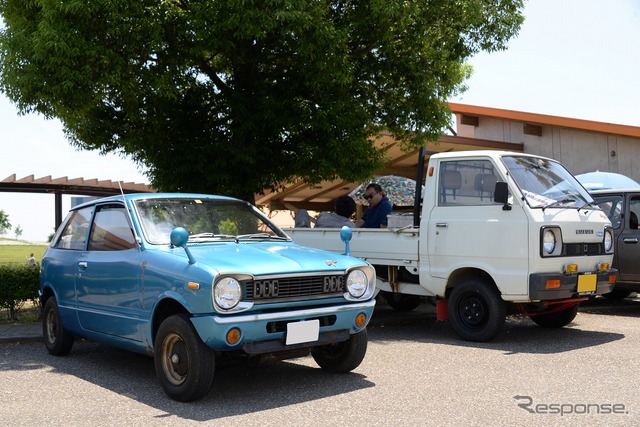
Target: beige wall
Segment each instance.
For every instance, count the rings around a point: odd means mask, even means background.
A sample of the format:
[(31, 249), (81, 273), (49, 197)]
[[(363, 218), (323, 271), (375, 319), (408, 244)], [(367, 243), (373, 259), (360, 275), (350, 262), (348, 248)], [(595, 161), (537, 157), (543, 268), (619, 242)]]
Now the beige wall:
[(464, 125), (460, 123), (460, 115), (456, 115), (457, 135), (463, 137), (524, 144), (524, 152), (548, 157), (561, 161), (574, 175), (599, 170), (620, 173), (640, 182), (640, 138), (635, 138), (568, 128), (546, 125), (542, 125), (542, 136), (528, 135), (524, 134), (524, 123), (515, 121), (489, 117), (479, 117), (478, 126)]

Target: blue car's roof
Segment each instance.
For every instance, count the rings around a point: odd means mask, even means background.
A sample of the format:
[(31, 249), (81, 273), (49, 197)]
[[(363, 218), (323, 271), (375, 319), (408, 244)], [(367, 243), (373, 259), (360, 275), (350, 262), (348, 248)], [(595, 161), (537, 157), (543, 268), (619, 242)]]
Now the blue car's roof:
[(72, 210), (98, 203), (113, 201), (117, 201), (119, 202), (123, 201), (123, 196), (126, 200), (155, 199), (179, 198), (190, 199), (210, 199), (229, 200), (242, 201), (238, 199), (226, 196), (197, 193), (130, 193), (128, 194), (110, 196), (89, 201), (73, 207)]

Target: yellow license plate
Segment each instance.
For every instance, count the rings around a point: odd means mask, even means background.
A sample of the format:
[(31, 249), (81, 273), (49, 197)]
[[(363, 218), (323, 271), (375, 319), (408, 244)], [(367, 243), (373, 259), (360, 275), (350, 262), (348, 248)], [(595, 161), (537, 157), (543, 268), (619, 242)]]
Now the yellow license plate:
[(577, 292), (580, 294), (587, 293), (595, 293), (597, 286), (597, 274), (584, 274), (578, 276)]

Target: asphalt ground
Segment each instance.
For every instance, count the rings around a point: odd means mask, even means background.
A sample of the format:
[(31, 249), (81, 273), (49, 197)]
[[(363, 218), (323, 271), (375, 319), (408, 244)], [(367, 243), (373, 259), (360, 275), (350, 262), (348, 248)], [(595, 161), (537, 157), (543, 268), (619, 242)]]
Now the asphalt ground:
[(324, 426), (549, 426), (619, 426), (640, 425), (640, 361), (636, 354), (640, 343), (640, 300), (632, 299), (616, 302), (599, 299), (585, 304), (570, 327), (558, 329), (540, 328), (527, 318), (515, 316), (509, 318), (502, 333), (489, 343), (471, 343), (458, 340), (447, 322), (436, 322), (433, 308), (426, 305), (411, 313), (399, 313), (382, 304), (378, 306), (369, 327), (369, 346), (364, 362), (350, 374), (336, 375), (321, 371), (310, 357), (281, 362), (258, 369), (239, 364), (222, 367), (217, 371), (211, 392), (198, 402), (178, 403), (166, 397), (158, 384), (151, 358), (79, 339), (68, 357), (51, 357), (38, 338), (0, 342), (0, 417), (5, 425), (18, 426), (49, 425), (138, 426)]
[[(42, 325), (40, 322), (16, 323), (0, 323), (0, 342), (19, 342), (42, 341)], [(605, 312), (612, 309), (619, 311), (640, 309), (640, 297), (633, 293), (632, 297), (619, 301), (614, 301), (601, 298), (583, 303), (581, 307), (581, 312)], [(373, 323), (389, 317), (390, 314), (397, 319), (404, 318), (407, 320), (417, 317), (430, 316), (435, 313), (434, 308), (428, 304), (425, 304), (412, 313), (404, 313), (397, 316), (393, 316), (393, 311), (385, 307), (381, 307), (381, 302), (379, 301), (377, 307), (378, 314), (383, 310), (390, 313), (374, 316)]]

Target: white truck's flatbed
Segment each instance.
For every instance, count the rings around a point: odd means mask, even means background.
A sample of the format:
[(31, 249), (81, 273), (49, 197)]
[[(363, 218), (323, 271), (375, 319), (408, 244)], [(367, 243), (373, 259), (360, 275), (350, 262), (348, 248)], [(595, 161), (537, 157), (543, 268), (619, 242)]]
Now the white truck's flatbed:
[[(416, 267), (419, 260), (418, 244), (419, 240), (419, 228), (410, 227), (402, 230), (382, 229), (372, 229), (356, 228), (352, 229), (353, 235), (350, 245), (350, 255), (363, 259), (373, 264), (408, 266)], [(338, 253), (344, 253), (345, 245), (339, 238), (340, 229), (334, 228), (293, 228), (283, 230), (295, 240), (303, 240), (305, 245)]]

